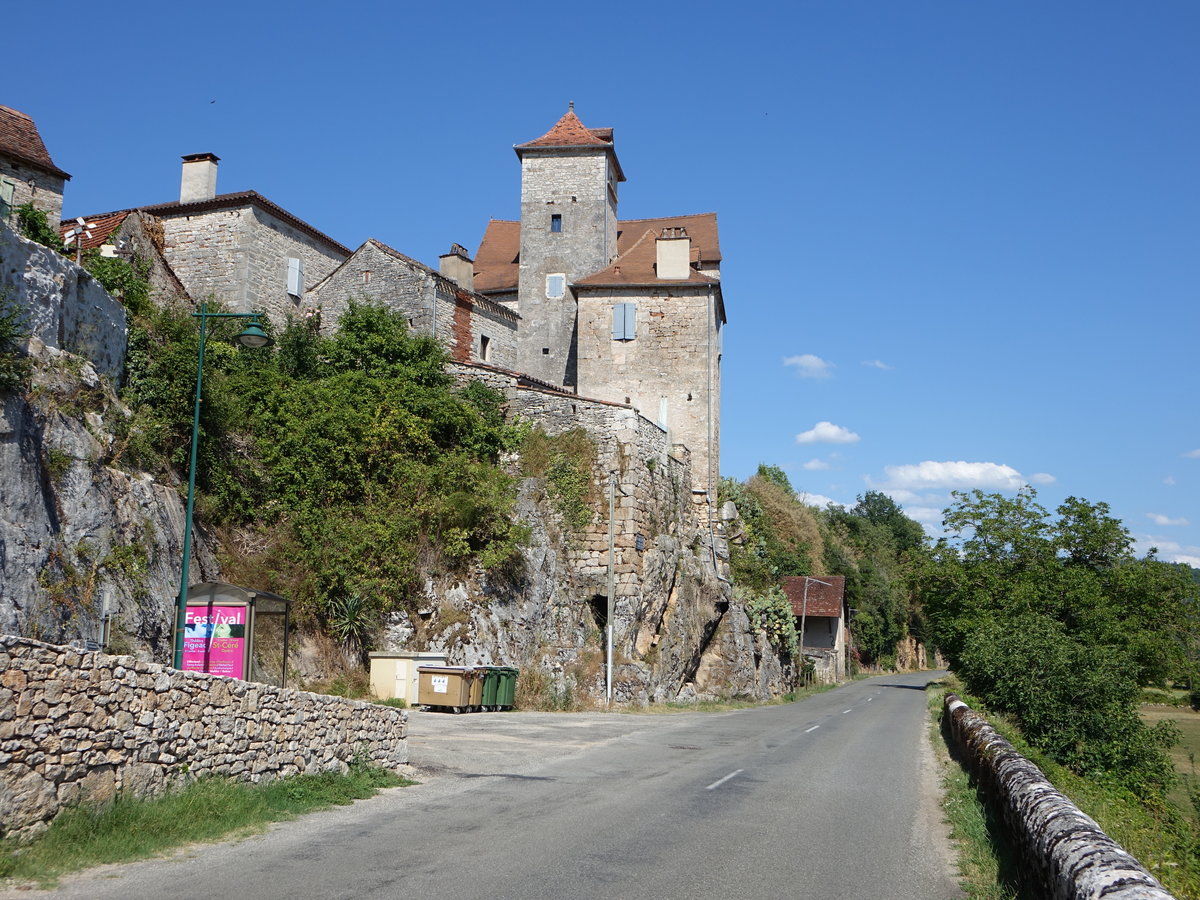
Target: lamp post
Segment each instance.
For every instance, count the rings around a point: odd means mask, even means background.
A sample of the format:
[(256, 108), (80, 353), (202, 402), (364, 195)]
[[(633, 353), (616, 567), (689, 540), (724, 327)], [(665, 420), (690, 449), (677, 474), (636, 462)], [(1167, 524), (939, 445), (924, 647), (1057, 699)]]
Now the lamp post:
[[(807, 610), (807, 601), (808, 589), (810, 581), (814, 581), (819, 584), (826, 586), (832, 586), (830, 582), (825, 582), (810, 576), (804, 576), (805, 580), (804, 585), (800, 634), (800, 651), (802, 671), (803, 672), (805, 659), (804, 652), (804, 647), (805, 629)], [(805, 676), (805, 683), (807, 686), (807, 676)]]
[(208, 312), (206, 303), (202, 303), (200, 311), (191, 315), (200, 320), (200, 333), (192, 434), (183, 540), (183, 554), (180, 591), (177, 600), (174, 645), (173, 666), (177, 669), (183, 668), (183, 650), (191, 548), (192, 521), (195, 493), (195, 478), (198, 443), (203, 370), (205, 344), (208, 336), (208, 319), (232, 318), (252, 320), (235, 339), (244, 346), (255, 349), (268, 346), (274, 342), (259, 324), (260, 314)]

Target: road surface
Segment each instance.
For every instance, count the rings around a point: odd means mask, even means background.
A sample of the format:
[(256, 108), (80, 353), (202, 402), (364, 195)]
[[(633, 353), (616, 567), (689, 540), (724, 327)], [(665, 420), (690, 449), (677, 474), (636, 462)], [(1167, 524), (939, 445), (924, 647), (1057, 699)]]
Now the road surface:
[(871, 678), (792, 704), (727, 712), (662, 715), (511, 713), (461, 715), (413, 712), (410, 728), (411, 761), (426, 772), (424, 783), (282, 825), (240, 842), (189, 848), (170, 859), (107, 867), (67, 878), (53, 896), (96, 898), (419, 898), (423, 900), (530, 900), (572, 898), (790, 898), (924, 900), (959, 897), (939, 813), (923, 686), (933, 675), (922, 673)]

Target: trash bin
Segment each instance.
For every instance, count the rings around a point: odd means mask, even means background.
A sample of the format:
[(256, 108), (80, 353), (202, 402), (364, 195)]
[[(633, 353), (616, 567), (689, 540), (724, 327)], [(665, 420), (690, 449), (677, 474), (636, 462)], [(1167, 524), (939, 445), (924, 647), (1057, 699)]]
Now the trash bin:
[(518, 669), (511, 667), (492, 667), (497, 676), (496, 709), (511, 709), (515, 704), (515, 696), (516, 684), (519, 673)]
[(418, 670), (419, 680), (418, 701), (421, 705), (436, 708), (448, 708), (456, 712), (468, 711), (472, 706), (481, 705), (472, 697), (474, 693), (481, 692), (482, 687), (474, 669), (469, 667), (421, 666)]
[(481, 706), (486, 710), (496, 710), (499, 706), (498, 696), (501, 680), (501, 668), (493, 666), (481, 666), (476, 669), (482, 672), (481, 684), (482, 688)]

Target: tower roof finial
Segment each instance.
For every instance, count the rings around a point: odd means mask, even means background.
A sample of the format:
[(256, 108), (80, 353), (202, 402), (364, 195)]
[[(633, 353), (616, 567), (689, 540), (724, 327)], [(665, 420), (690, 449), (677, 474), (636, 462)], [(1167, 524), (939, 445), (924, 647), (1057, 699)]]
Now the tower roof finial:
[(575, 105), (573, 100), (572, 100), (570, 101), (569, 102), (569, 112), (574, 112), (574, 107)]

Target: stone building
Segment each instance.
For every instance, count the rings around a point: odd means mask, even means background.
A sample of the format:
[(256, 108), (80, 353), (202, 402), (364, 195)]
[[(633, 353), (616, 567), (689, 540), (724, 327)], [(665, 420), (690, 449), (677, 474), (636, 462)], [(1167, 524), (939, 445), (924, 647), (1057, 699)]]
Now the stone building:
[(456, 245), (442, 259), (442, 270), (456, 274), (456, 281), (376, 240), (368, 239), (345, 262), (310, 290), (305, 303), (320, 310), (322, 329), (327, 335), (336, 329), (337, 321), (352, 299), (376, 302), (404, 316), (413, 332), (434, 337), (445, 345), (456, 362), (484, 363), (506, 369), (516, 368), (517, 335), (520, 316), (510, 308), (470, 290), (469, 260), (463, 247)]
[(72, 177), (54, 164), (32, 118), (23, 113), (5, 106), (0, 106), (0, 221), (9, 221), (15, 208), (27, 203), (44, 212), (52, 225), (61, 220), (64, 183)]
[(802, 649), (804, 656), (814, 664), (814, 675), (818, 681), (828, 683), (840, 681), (845, 677), (847, 640), (845, 601), (845, 576), (827, 576), (787, 576), (782, 579), (782, 588), (791, 605), (797, 630), (802, 633)]
[(668, 432), (669, 442), (688, 449), (698, 498), (715, 497), (719, 473), (720, 372), (725, 314), (720, 279), (720, 251), (715, 213), (624, 221), (617, 218), (619, 184), (626, 180), (615, 150), (612, 129), (587, 129), (572, 108), (543, 136), (514, 148), (521, 165), (521, 220), (491, 220), (473, 262), (473, 289), (520, 312), (516, 369), (590, 398), (631, 405)]
[(263, 312), (277, 325), (302, 312), (304, 297), (309, 287), (327, 276), (352, 254), (349, 249), (255, 191), (216, 194), (218, 156), (206, 153), (183, 156), (180, 200), (86, 217), (93, 236), (84, 239), (83, 250), (105, 245), (133, 211), (156, 220), (160, 253), (195, 302), (213, 299), (235, 312)]

